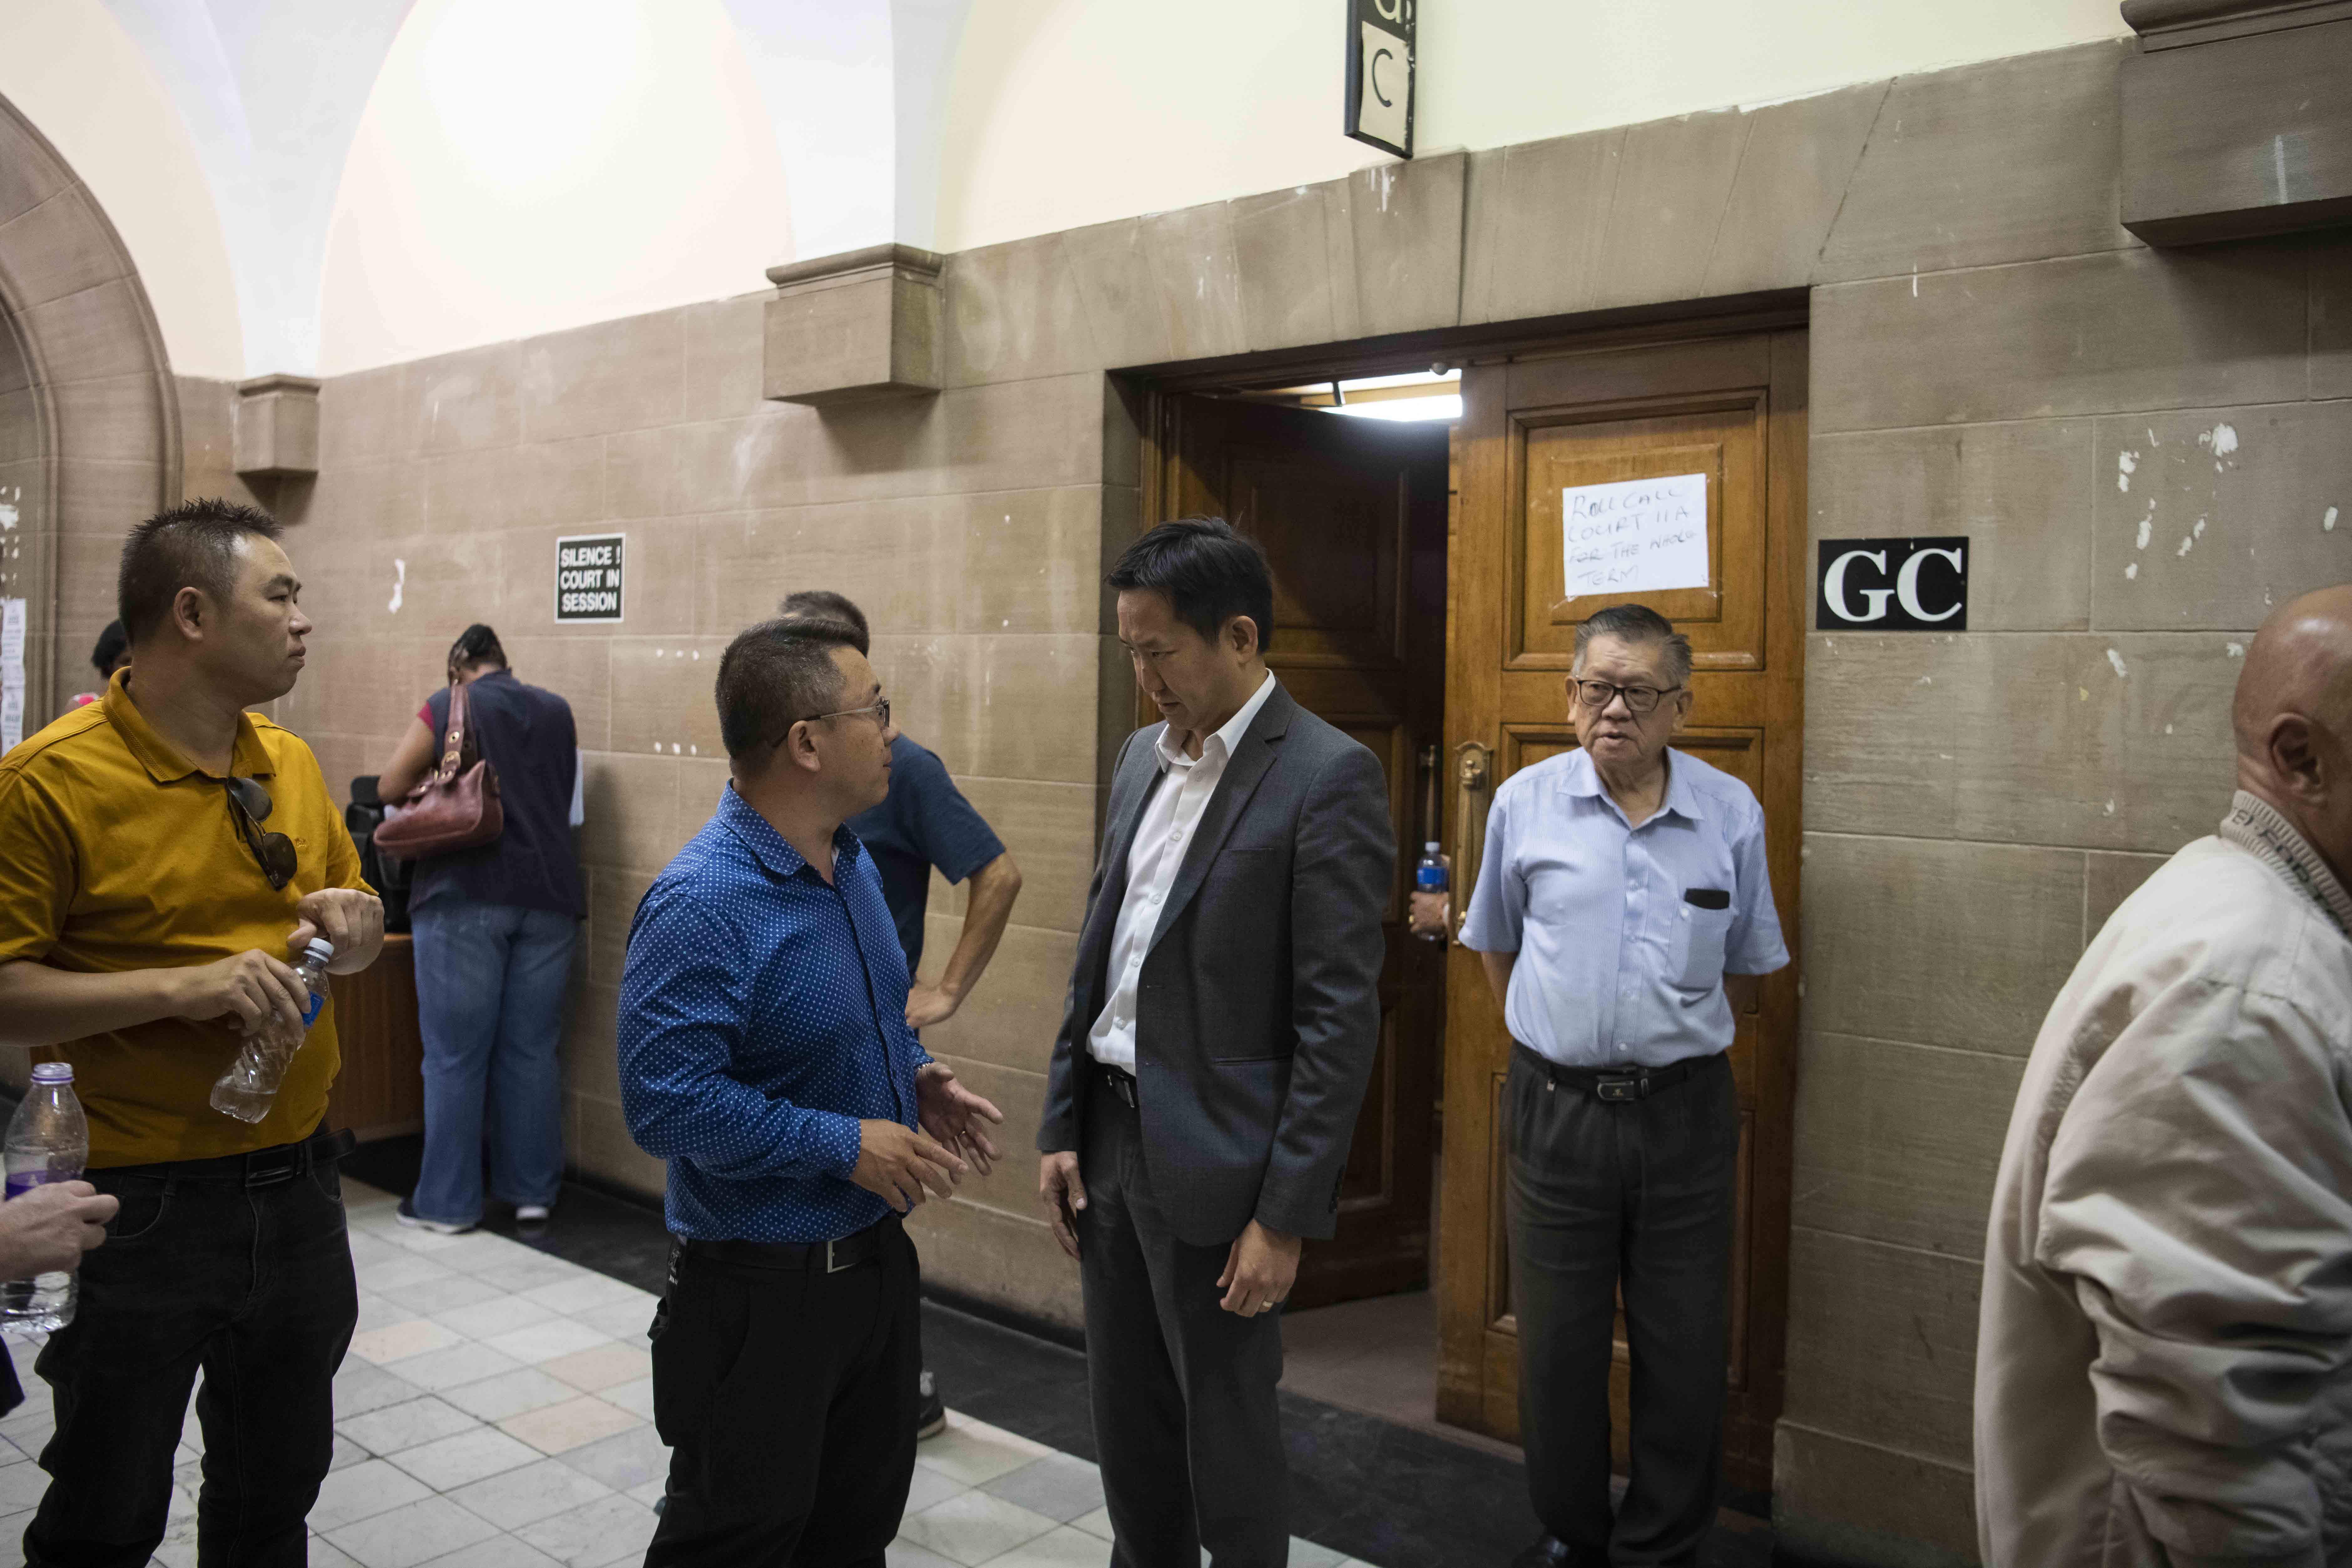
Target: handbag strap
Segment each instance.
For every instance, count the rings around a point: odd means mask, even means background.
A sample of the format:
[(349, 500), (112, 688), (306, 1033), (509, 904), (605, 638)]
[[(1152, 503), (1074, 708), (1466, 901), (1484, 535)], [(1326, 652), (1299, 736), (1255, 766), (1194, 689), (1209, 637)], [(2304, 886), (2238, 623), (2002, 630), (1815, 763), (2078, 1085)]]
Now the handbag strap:
[(450, 688), (445, 750), (435, 776), (437, 782), (445, 784), (454, 780), (459, 771), (468, 711), (466, 686), (462, 681), (453, 680)]

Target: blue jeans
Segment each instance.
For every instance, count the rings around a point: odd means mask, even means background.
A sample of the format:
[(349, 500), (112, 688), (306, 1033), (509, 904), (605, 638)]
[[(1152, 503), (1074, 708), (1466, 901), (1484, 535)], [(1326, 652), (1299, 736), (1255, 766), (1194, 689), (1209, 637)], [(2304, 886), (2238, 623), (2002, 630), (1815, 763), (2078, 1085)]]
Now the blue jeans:
[(423, 1052), (425, 1127), (423, 1162), (411, 1205), (419, 1217), (466, 1225), (479, 1220), (483, 1205), (482, 1152), (486, 1120), (489, 1122), (490, 1192), (509, 1204), (552, 1204), (562, 1181), (560, 1048), (571, 963), (582, 922), (567, 915), (446, 898), (414, 912), (412, 919)]

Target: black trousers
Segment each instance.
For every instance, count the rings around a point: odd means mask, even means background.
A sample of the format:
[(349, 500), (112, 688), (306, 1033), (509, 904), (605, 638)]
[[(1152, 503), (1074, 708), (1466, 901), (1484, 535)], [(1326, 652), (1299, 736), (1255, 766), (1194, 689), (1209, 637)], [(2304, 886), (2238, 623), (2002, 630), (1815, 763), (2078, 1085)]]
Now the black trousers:
[(1222, 1310), (1219, 1279), (1230, 1245), (1192, 1246), (1172, 1235), (1153, 1196), (1140, 1145), (1139, 1115), (1083, 1063), (1089, 1082), (1079, 1166), (1089, 1205), (1077, 1215), (1092, 1415), (1108, 1507), (1115, 1536), (1113, 1568), (1199, 1568), (1204, 1545), (1215, 1568), (1283, 1568), (1287, 1562), (1286, 1468), (1276, 1395), (1283, 1362), (1278, 1310), (1246, 1319)]
[[(1510, 1285), (1519, 1330), (1520, 1415), (1532, 1505), (1549, 1531), (1565, 1542), (1621, 1564), (1694, 1564), (1716, 1511), (1727, 1368), (1727, 1286), (1739, 1121), (1734, 1077), (1724, 1057), (1708, 1058), (1692, 1075), (1640, 1100), (1605, 1102), (1549, 1073), (1541, 1057), (1515, 1045), (1506, 1088)], [(1615, 1297), (1622, 1285), (1630, 1352), (1630, 1483), (1612, 1526), (1609, 1392)]]
[[(336, 1163), (302, 1155), (294, 1172), (268, 1185), (154, 1173), (153, 1166), (90, 1170), (85, 1179), (121, 1202), (107, 1244), (84, 1257), (76, 1319), (41, 1349), (35, 1368), (53, 1390), (57, 1430), (38, 1458), (52, 1480), (22, 1541), (31, 1568), (140, 1568), (166, 1531), (173, 1459), (196, 1373), (205, 1378), (195, 1404), (205, 1442), (198, 1504), (199, 1563), (206, 1568), (297, 1568), (308, 1560), (305, 1520), (332, 1460), (332, 1382), (356, 1322), (356, 1291)], [(221, 1159), (203, 1166), (230, 1168), (243, 1162)]]
[(895, 1218), (882, 1222), (877, 1257), (839, 1270), (751, 1267), (715, 1260), (690, 1247), (677, 1249), (653, 1330), (654, 1399), (657, 1433), (673, 1448), (666, 1509), (644, 1563), (699, 1568), (884, 1568), (886, 1547), (897, 1533), (913, 1475), (919, 1363), (919, 1265), (913, 1244)]

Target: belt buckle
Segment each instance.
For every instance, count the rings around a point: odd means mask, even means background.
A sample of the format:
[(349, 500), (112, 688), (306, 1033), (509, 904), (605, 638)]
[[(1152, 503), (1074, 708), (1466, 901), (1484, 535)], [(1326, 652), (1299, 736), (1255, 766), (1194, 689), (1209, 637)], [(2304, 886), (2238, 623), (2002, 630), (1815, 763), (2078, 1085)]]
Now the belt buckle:
[(255, 1169), (249, 1157), (243, 1184), (247, 1189), (277, 1184), (293, 1179), (299, 1172), (301, 1158), (299, 1151), (289, 1151), (279, 1156), (276, 1163)]
[(824, 1243), (825, 1256), (825, 1273), (829, 1275), (845, 1270), (854, 1266), (854, 1264), (835, 1262), (835, 1248), (838, 1242), (835, 1239), (829, 1239)]
[(1618, 1103), (1637, 1101), (1643, 1098), (1643, 1091), (1645, 1087), (1643, 1079), (1638, 1076), (1601, 1078), (1595, 1084), (1595, 1098), (1605, 1102)]

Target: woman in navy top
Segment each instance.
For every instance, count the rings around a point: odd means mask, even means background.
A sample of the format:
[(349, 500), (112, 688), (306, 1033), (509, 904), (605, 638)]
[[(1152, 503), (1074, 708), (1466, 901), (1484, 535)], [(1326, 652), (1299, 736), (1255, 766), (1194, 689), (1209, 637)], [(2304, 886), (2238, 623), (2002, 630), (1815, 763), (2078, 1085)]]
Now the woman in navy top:
[[(494, 630), (479, 624), (468, 627), (449, 651), (448, 677), (467, 691), (467, 744), (497, 774), (505, 822), (499, 837), (488, 845), (417, 861), (410, 896), (425, 1088), (425, 1146), (417, 1187), (399, 1209), (402, 1221), (454, 1235), (476, 1225), (484, 1205), (481, 1150), (488, 1109), (489, 1194), (515, 1205), (518, 1224), (527, 1231), (545, 1224), (562, 1179), (560, 1048), (571, 963), (584, 910), (584, 885), (572, 834), (582, 820), (581, 765), (572, 715), (563, 698), (516, 679)], [(445, 748), (450, 687), (429, 697), (378, 781), (383, 799), (396, 802), (429, 773)]]

